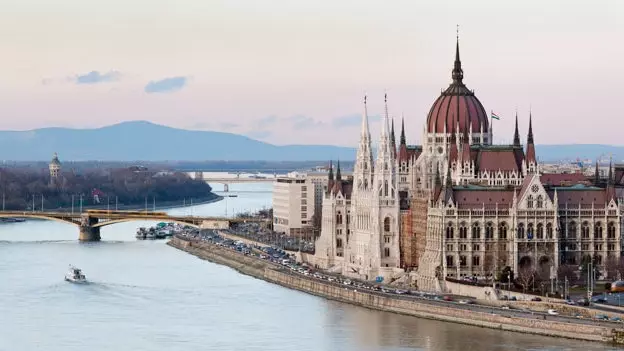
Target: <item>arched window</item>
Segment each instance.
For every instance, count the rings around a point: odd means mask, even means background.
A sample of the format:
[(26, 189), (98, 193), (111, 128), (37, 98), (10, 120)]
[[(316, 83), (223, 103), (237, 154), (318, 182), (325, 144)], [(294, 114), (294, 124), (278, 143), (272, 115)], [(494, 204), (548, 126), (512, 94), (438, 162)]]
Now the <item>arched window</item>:
[(525, 237), (525, 227), (523, 223), (519, 223), (518, 225), (517, 234), (517, 238), (520, 239), (524, 239)]
[(492, 223), (490, 222), (489, 221), (486, 225), (485, 230), (485, 238), (488, 239), (493, 239), (494, 237), (494, 228)]
[(542, 208), (543, 206), (543, 199), (542, 195), (539, 195), (537, 198), (537, 202), (536, 207), (538, 208)]
[(537, 226), (537, 239), (543, 239), (544, 237), (544, 228), (542, 223), (538, 223)]
[(447, 267), (454, 267), (454, 257), (451, 255), (447, 255), (446, 258)]
[(388, 181), (386, 181), (388, 180), (384, 181), (384, 196), (388, 196)]
[(390, 232), (390, 218), (388, 217), (387, 216), (384, 220), (384, 231), (386, 232)]
[(341, 225), (343, 221), (343, 216), (341, 212), (339, 210), (336, 215), (336, 223), (337, 225)]
[(472, 238), (475, 239), (480, 239), (480, 227), (478, 222), (477, 222), (473, 224), (472, 229)]
[(498, 238), (506, 240), (507, 238), (507, 226), (505, 222), (501, 222), (498, 229)]
[(586, 221), (582, 222), (581, 235), (583, 239), (587, 239), (589, 238), (589, 234), (590, 230), (589, 227), (589, 223)]
[(527, 208), (533, 208), (533, 196), (531, 195), (529, 195), (527, 199)]
[(609, 222), (608, 225), (608, 238), (611, 239), (615, 239), (616, 237), (616, 227), (614, 222)]
[(446, 239), (451, 240), (454, 238), (454, 228), (452, 223), (450, 222), (449, 222), (446, 229)]
[(546, 226), (546, 231), (547, 239), (552, 239), (553, 237), (553, 227), (551, 223), (548, 223)]
[(459, 231), (460, 239), (466, 239), (467, 237), (467, 228), (465, 222), (462, 222), (460, 225)]
[(533, 223), (529, 223), (527, 226), (527, 238), (529, 239), (533, 239), (534, 235), (534, 227)]
[(573, 221), (571, 222), (570, 222), (568, 226), (568, 230), (567, 237), (570, 238), (576, 238), (577, 234), (577, 227), (575, 222)]
[(597, 222), (595, 223), (594, 234), (594, 238), (597, 239), (602, 239), (603, 235), (603, 230), (601, 222)]

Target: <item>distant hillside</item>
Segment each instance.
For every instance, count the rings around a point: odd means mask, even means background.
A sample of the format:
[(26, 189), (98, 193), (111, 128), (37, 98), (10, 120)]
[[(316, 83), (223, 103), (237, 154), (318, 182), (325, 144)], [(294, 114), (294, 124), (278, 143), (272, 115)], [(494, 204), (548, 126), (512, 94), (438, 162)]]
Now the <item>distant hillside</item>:
[(351, 148), (321, 145), (298, 145), (278, 146), (259, 141), (240, 135), (228, 133), (205, 131), (195, 131), (172, 128), (143, 121), (132, 121), (94, 129), (45, 128), (28, 131), (0, 131), (0, 160), (28, 161), (49, 160), (54, 152), (58, 153), (61, 160), (83, 161), (88, 160), (115, 161), (128, 161), (137, 160), (152, 161), (175, 160), (197, 161), (206, 160), (227, 160), (231, 161), (250, 160), (279, 161), (326, 160), (330, 157), (344, 159), (354, 159), (355, 151)]
[[(173, 160), (196, 161), (216, 160), (233, 161), (324, 161), (330, 159), (353, 160), (355, 156), (355, 148), (321, 145), (290, 145), (278, 146), (252, 139), (241, 135), (219, 132), (183, 130), (141, 121), (132, 121), (95, 129), (44, 128), (27, 131), (0, 131), (0, 160), (25, 161), (48, 161), (54, 152), (58, 152), (61, 160), (84, 161), (90, 160), (111, 161), (160, 161)], [(624, 160), (624, 147), (605, 145), (536, 145), (539, 159), (546, 161), (566, 159), (587, 158), (594, 159), (602, 155), (612, 154), (617, 162)]]

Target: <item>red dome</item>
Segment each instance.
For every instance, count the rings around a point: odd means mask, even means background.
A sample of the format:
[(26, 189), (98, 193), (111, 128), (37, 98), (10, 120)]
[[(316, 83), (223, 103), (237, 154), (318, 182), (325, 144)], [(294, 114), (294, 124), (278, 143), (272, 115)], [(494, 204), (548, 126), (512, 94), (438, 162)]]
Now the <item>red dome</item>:
[(432, 133), (456, 133), (457, 125), (459, 125), (459, 133), (470, 132), (471, 125), (473, 133), (479, 133), (482, 127), (484, 133), (489, 131), (488, 117), (484, 108), (473, 92), (466, 87), (463, 83), (463, 72), (461, 68), (461, 62), (459, 58), (459, 48), (457, 43), (456, 52), (456, 57), (452, 75), (453, 81), (451, 84), (434, 103), (429, 112), (427, 119), (427, 132)]

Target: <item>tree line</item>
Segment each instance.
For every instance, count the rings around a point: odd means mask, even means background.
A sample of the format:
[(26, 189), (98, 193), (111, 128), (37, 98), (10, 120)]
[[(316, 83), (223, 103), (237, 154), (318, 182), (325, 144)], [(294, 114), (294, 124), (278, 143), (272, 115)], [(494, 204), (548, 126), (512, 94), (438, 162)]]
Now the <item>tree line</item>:
[(72, 201), (76, 207), (82, 197), (83, 206), (106, 206), (108, 202), (116, 203), (120, 206), (136, 206), (144, 204), (146, 197), (152, 205), (152, 199), (158, 202), (167, 202), (182, 201), (186, 199), (198, 199), (207, 200), (216, 196), (209, 185), (203, 181), (193, 179), (184, 173), (165, 171), (161, 172), (147, 169), (143, 167), (128, 167), (124, 168), (84, 170), (80, 172), (73, 171), (61, 173), (56, 179), (51, 178), (48, 169), (16, 168), (0, 168), (0, 189), (2, 193), (2, 205), (4, 210), (28, 210), (45, 208), (50, 210), (72, 207)]

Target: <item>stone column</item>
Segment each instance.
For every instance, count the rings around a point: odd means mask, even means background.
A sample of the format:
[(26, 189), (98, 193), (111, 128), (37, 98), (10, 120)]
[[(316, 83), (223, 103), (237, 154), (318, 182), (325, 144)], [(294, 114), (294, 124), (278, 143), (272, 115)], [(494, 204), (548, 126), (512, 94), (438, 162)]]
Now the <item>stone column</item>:
[(87, 242), (92, 241), (100, 241), (101, 237), (100, 236), (100, 227), (94, 227), (94, 225), (98, 223), (98, 218), (87, 215), (82, 215), (81, 219), (81, 223), (79, 229), (79, 241), (83, 241)]

